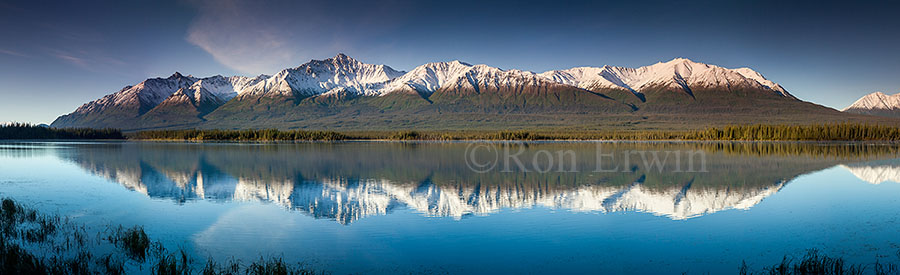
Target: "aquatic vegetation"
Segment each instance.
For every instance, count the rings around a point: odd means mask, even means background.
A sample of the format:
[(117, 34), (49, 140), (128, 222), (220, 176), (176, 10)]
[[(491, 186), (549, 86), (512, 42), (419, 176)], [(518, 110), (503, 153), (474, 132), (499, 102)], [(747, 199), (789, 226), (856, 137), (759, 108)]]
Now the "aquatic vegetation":
[(200, 272), (200, 274), (207, 275), (230, 274), (236, 274), (240, 273), (243, 269), (240, 261), (233, 258), (229, 259), (226, 263), (220, 264), (214, 258), (209, 258), (204, 266)]
[(97, 262), (100, 267), (99, 269), (104, 273), (114, 275), (121, 274), (125, 274), (124, 265), (124, 260), (120, 258), (114, 256), (110, 254), (106, 254), (108, 255), (101, 256)]
[(44, 273), (47, 269), (46, 265), (39, 259), (16, 244), (9, 243), (6, 236), (0, 238), (0, 273), (7, 274), (15, 274), (19, 273), (24, 274), (33, 274)]
[(170, 275), (193, 274), (191, 266), (193, 260), (191, 258), (187, 253), (180, 249), (179, 252), (167, 255), (161, 258), (153, 268), (153, 273), (161, 275)]
[(118, 271), (124, 270), (121, 263), (108, 257), (96, 257), (83, 248), (87, 243), (86, 238), (87, 234), (84, 228), (58, 216), (41, 214), (32, 209), (27, 208), (6, 197), (0, 204), (0, 273), (5, 274), (92, 274), (97, 273), (114, 274)]
[(290, 275), (304, 275), (321, 274), (314, 271), (293, 266), (284, 262), (283, 258), (279, 257), (273, 257), (271, 258), (260, 258), (258, 261), (251, 263), (247, 270), (246, 274), (261, 275), (267, 274)]
[(144, 231), (143, 227), (139, 226), (135, 226), (131, 228), (125, 228), (121, 226), (117, 226), (113, 231), (106, 239), (118, 247), (119, 247), (124, 249), (130, 257), (141, 261), (145, 259), (152, 245), (147, 235)]
[[(843, 258), (825, 255), (816, 249), (810, 249), (798, 260), (788, 256), (784, 256), (780, 262), (770, 266), (765, 267), (760, 270), (755, 272), (743, 261), (738, 273), (743, 275), (750, 274), (790, 275), (795, 274), (799, 275), (804, 274), (841, 275), (872, 274), (880, 275), (891, 274), (900, 274), (897, 263), (889, 263), (885, 264), (878, 261), (871, 265), (867, 265), (847, 263)], [(900, 252), (898, 252), (898, 259), (900, 259)]]
[[(54, 215), (45, 215), (23, 206), (6, 197), (0, 204), (0, 274), (123, 274), (129, 271), (144, 273), (148, 270), (155, 274), (194, 274), (196, 260), (183, 249), (171, 254), (158, 242), (152, 240), (141, 226), (129, 227), (117, 226), (93, 239), (84, 226)], [(289, 264), (279, 257), (262, 258), (245, 266), (233, 258), (222, 266), (211, 259), (204, 262), (199, 274), (325, 274), (324, 272), (311, 269), (299, 264)], [(28, 232), (35, 234), (42, 234), (41, 237), (29, 237)]]

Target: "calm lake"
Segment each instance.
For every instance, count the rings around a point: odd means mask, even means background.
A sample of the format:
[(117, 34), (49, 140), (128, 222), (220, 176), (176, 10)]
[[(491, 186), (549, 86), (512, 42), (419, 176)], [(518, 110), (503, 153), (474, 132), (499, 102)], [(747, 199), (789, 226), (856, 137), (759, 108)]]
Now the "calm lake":
[(13, 198), (45, 212), (62, 214), (96, 229), (108, 224), (143, 225), (150, 236), (171, 249), (181, 248), (202, 258), (253, 260), (262, 256), (280, 256), (338, 274), (351, 273), (707, 273), (736, 273), (743, 260), (753, 269), (777, 263), (786, 255), (800, 256), (813, 247), (855, 263), (896, 260), (900, 244), (900, 148), (897, 144), (791, 143), (554, 142), (532, 143), (423, 142), (419, 143), (389, 142), (292, 143), (281, 144), (112, 142), (4, 142), (0, 144), (0, 196)]

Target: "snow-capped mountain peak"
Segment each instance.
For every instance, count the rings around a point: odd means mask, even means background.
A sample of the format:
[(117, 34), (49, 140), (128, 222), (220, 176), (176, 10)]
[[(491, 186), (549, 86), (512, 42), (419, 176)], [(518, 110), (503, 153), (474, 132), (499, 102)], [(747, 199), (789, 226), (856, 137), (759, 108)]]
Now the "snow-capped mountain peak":
[(293, 95), (297, 94), (309, 96), (323, 94), (336, 88), (343, 88), (348, 91), (364, 95), (370, 95), (375, 94), (379, 84), (401, 76), (404, 72), (395, 70), (388, 66), (362, 63), (344, 54), (339, 54), (334, 57), (323, 60), (313, 60), (295, 68), (283, 70), (266, 80), (256, 84), (248, 89), (250, 94), (259, 95)]
[(843, 109), (842, 111), (855, 110), (893, 110), (900, 109), (900, 93), (892, 95), (888, 95), (879, 91), (864, 96), (859, 99), (848, 107)]
[[(135, 94), (139, 96), (142, 101), (146, 101), (152, 105), (158, 104), (164, 100), (170, 95), (179, 89), (190, 85), (198, 80), (198, 79), (191, 76), (185, 76), (178, 72), (176, 72), (166, 79), (160, 78), (148, 79), (134, 86), (125, 94)], [(122, 97), (121, 100), (127, 100), (127, 97)]]

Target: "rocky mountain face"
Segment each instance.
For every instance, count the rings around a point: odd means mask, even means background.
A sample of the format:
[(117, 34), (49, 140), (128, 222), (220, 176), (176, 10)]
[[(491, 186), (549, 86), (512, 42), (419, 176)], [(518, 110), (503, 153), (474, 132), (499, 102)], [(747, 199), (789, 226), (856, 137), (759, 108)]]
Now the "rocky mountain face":
[(427, 63), (405, 73), (384, 65), (366, 64), (343, 54), (323, 60), (314, 60), (294, 68), (285, 69), (273, 75), (195, 78), (176, 73), (169, 77), (149, 79), (84, 105), (72, 113), (58, 117), (52, 127), (111, 127), (133, 130), (160, 128), (330, 128), (365, 129), (431, 128), (438, 129), (475, 128), (521, 128), (555, 126), (599, 127), (606, 124), (626, 125), (685, 118), (704, 124), (709, 119), (737, 123), (749, 119), (756, 121), (783, 121), (793, 114), (834, 116), (841, 119), (837, 111), (799, 100), (779, 85), (748, 68), (729, 69), (680, 58), (639, 68), (610, 67), (583, 67), (537, 73), (512, 69), (506, 70), (485, 65), (473, 65), (459, 61)]

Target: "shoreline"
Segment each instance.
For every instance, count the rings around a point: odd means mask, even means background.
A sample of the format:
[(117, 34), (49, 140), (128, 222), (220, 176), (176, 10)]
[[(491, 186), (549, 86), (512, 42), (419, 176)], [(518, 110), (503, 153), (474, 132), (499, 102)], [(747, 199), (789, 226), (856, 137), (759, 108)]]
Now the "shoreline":
[(185, 141), (220, 142), (224, 141), (253, 142), (353, 141), (536, 141), (554, 141), (558, 142), (573, 141), (663, 141), (674, 142), (697, 141), (777, 141), (792, 142), (801, 141), (824, 142), (828, 141), (843, 142), (900, 142), (900, 127), (864, 124), (777, 125), (737, 125), (721, 127), (713, 127), (700, 130), (561, 130), (554, 131), (547, 129), (523, 130), (438, 130), (422, 131), (414, 130), (378, 131), (289, 130), (265, 129), (223, 130), (219, 129), (155, 130), (126, 133), (116, 129), (64, 128), (49, 128), (25, 124), (0, 125), (0, 140), (98, 140)]
[(875, 145), (882, 144), (887, 145), (900, 144), (900, 140), (729, 140), (725, 139), (717, 140), (682, 139), (454, 139), (450, 140), (434, 139), (418, 139), (414, 140), (392, 139), (352, 139), (330, 140), (250, 140), (206, 139), (202, 140), (190, 139), (0, 139), (0, 143), (29, 142), (56, 142), (77, 143), (81, 142), (98, 143), (104, 142), (113, 143), (138, 142), (179, 143), (229, 143), (252, 144), (256, 143), (265, 144), (315, 143), (349, 143), (358, 142), (363, 143), (367, 142), (372, 143), (771, 143), (776, 144), (780, 143), (801, 144), (862, 144)]
[(0, 143), (58, 142), (73, 143), (83, 142), (88, 143), (99, 143), (103, 142), (112, 143), (140, 142), (173, 143), (194, 143), (201, 144), (205, 143), (238, 144), (281, 144), (304, 143), (352, 143), (356, 142), (363, 143), (753, 143), (762, 144), (766, 143), (777, 144), (850, 144), (883, 145), (891, 145), (900, 144), (900, 140), (698, 140), (676, 139), (557, 139), (523, 140), (508, 139), (504, 140), (494, 139), (457, 139), (451, 140), (429, 139), (406, 140), (392, 139), (354, 139), (332, 140), (219, 140), (163, 139), (0, 139)]

